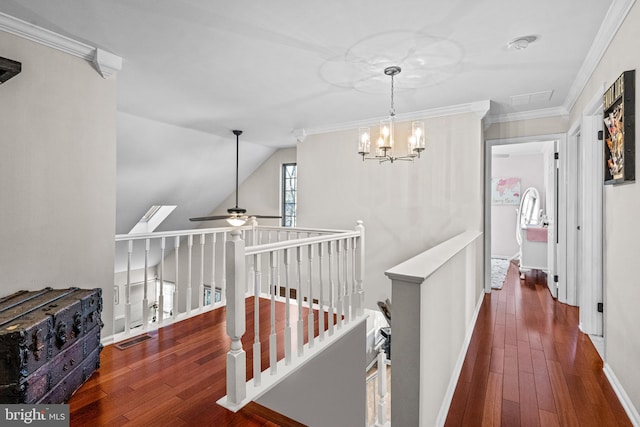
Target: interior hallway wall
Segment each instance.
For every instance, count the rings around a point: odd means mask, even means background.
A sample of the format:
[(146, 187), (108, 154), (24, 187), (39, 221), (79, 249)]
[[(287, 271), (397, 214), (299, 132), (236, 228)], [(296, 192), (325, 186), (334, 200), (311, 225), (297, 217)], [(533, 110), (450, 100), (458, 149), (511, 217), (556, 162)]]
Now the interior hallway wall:
[[(0, 295), (4, 296), (21, 289), (35, 290), (48, 286), (56, 288), (78, 287), (103, 289), (103, 319), (112, 319), (114, 262), (116, 155), (116, 76), (104, 80), (88, 61), (70, 55), (7, 33), (0, 30), (0, 50), (2, 56), (22, 63), (22, 72), (0, 86), (0, 126), (2, 133), (0, 144), (0, 255), (3, 264), (0, 279)], [(106, 322), (102, 335), (111, 335), (111, 322)]]

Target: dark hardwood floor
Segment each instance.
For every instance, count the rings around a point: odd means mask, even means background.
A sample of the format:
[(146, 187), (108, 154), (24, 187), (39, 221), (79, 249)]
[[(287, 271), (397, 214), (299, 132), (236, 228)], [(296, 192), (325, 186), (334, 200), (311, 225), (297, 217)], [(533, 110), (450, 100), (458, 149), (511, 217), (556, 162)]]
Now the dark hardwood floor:
[(446, 421), (446, 426), (595, 426), (631, 426), (630, 421), (603, 373), (603, 363), (590, 339), (578, 329), (578, 308), (559, 303), (552, 298), (547, 288), (545, 274), (535, 270), (520, 281), (516, 264), (510, 264), (503, 290), (494, 290), (484, 299)]
[[(226, 334), (225, 309), (220, 308), (150, 333), (153, 338), (120, 351), (115, 345), (106, 346), (102, 351), (100, 368), (73, 396), (70, 403), (71, 426), (301, 426), (301, 424), (252, 402), (236, 414), (217, 405), (216, 401), (225, 395), (226, 370), (225, 361), (230, 342)], [(246, 301), (247, 323), (243, 343), (247, 356), (247, 376), (252, 379), (254, 327), (253, 323), (254, 299), (249, 297)], [(261, 357), (263, 369), (268, 367), (268, 343), (269, 327), (261, 329), (262, 353)], [(269, 325), (269, 300), (260, 299), (260, 317), (262, 325)], [(279, 331), (284, 323), (284, 303), (277, 305), (277, 322)], [(283, 336), (278, 335), (279, 359), (284, 357)], [(291, 318), (297, 321), (297, 310), (292, 307)], [(305, 342), (307, 342), (306, 311), (302, 311), (305, 321)], [(295, 345), (295, 327), (292, 333)], [(316, 334), (318, 330), (316, 315)]]

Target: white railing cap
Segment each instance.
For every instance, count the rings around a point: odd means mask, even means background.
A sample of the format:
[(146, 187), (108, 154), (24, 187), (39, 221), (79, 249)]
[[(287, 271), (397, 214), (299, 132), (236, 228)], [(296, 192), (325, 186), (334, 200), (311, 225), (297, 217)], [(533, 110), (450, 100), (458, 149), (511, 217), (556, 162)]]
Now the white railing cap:
[(399, 280), (419, 284), (423, 282), (450, 259), (482, 235), (480, 231), (466, 231), (455, 236), (393, 267), (385, 272), (385, 275), (392, 280)]

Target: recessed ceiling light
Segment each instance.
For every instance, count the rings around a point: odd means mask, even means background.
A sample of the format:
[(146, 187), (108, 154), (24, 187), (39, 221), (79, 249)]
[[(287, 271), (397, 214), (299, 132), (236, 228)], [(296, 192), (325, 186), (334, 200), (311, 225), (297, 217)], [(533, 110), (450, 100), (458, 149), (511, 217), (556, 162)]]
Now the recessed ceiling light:
[(537, 36), (526, 36), (522, 37), (519, 37), (515, 39), (508, 44), (508, 48), (512, 50), (521, 50), (526, 49), (529, 45), (531, 43), (537, 40)]

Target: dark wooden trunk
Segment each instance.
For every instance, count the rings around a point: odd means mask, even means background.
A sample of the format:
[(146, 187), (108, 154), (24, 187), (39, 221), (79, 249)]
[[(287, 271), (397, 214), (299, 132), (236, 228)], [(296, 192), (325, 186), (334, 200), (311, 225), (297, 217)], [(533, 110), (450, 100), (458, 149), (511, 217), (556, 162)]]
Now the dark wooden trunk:
[(29, 292), (21, 291), (0, 299), (0, 403), (64, 403), (73, 393), (99, 366), (102, 299), (100, 289), (85, 290), (76, 288), (62, 289), (47, 288), (40, 291)]

